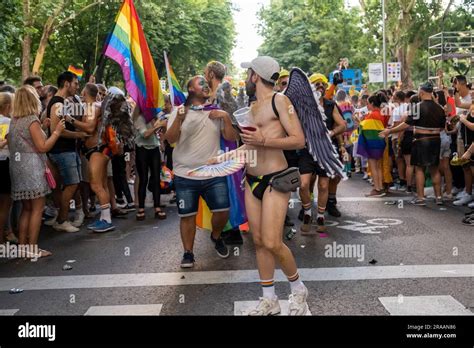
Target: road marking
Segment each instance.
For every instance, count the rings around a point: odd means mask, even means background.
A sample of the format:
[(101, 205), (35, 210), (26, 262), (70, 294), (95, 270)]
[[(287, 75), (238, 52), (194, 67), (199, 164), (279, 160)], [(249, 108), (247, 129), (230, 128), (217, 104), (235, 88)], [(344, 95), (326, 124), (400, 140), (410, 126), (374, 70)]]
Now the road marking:
[[(93, 288), (107, 288), (130, 287), (191, 285), (248, 283), (259, 282), (259, 276), (257, 270), (236, 270), (230, 271), (179, 272), (159, 273), (108, 274), (96, 275), (56, 276), (32, 277), (0, 278), (0, 291), (6, 291), (12, 288), (21, 288), (25, 290), (47, 290)], [(474, 264), (454, 264), (452, 265), (411, 265), (352, 267), (313, 268), (300, 269), (300, 275), (304, 281), (336, 281), (359, 280), (394, 279), (431, 278), (459, 278), (474, 277)], [(277, 269), (275, 281), (286, 282), (286, 278), (281, 271)]]
[(400, 295), (397, 297), (380, 297), (379, 300), (391, 315), (469, 315), (473, 315), (472, 312), (451, 296), (404, 296)]
[[(364, 197), (338, 197), (337, 200), (339, 202), (375, 202), (396, 201), (397, 203), (400, 201), (404, 201), (404, 202), (413, 200), (413, 196), (409, 195), (410, 196), (387, 196), (378, 198)], [(294, 206), (295, 203), (301, 203), (301, 200), (298, 198), (291, 198), (289, 201), (290, 204)], [(315, 204), (317, 202), (316, 198), (315, 200)]]
[(12, 316), (20, 310), (18, 309), (0, 309), (0, 316)]
[[(234, 302), (234, 314), (235, 316), (239, 316), (248, 315), (248, 312), (253, 309), (257, 307), (259, 301), (238, 301)], [(281, 309), (281, 314), (279, 315), (286, 316), (287, 316), (289, 311), (288, 312), (289, 306), (289, 301), (287, 300), (279, 300), (279, 302)], [(310, 316), (312, 315), (309, 309), (305, 316)]]
[(161, 312), (163, 305), (161, 304), (148, 304), (144, 305), (125, 305), (103, 306), (94, 306), (90, 307), (84, 315), (87, 316), (145, 316), (159, 316)]

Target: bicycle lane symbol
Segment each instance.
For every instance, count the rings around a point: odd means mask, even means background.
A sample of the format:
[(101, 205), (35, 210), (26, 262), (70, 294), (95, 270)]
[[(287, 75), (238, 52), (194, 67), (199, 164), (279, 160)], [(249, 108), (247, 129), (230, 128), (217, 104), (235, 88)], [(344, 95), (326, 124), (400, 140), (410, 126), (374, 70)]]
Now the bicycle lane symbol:
[(328, 227), (336, 227), (342, 229), (359, 232), (366, 234), (380, 234), (383, 230), (393, 226), (404, 224), (402, 220), (389, 218), (377, 218), (375, 219), (371, 219), (366, 221), (366, 223), (348, 220), (343, 220), (342, 224), (336, 221), (326, 220), (324, 224)]

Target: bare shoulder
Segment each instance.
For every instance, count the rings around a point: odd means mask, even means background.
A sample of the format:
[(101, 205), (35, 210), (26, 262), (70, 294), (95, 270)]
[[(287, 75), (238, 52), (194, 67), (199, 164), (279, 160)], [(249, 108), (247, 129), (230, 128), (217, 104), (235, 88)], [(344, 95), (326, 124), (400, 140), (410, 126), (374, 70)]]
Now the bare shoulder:
[(292, 105), (291, 100), (285, 95), (281, 93), (277, 93), (276, 97), (275, 98), (275, 103), (278, 111), (283, 114), (287, 114), (292, 113), (293, 108)]

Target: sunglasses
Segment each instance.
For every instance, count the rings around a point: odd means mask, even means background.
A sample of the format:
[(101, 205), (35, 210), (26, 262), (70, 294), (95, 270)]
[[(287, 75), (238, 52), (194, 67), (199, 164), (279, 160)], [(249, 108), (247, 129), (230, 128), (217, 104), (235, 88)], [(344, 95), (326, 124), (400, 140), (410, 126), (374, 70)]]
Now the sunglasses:
[(288, 85), (288, 82), (285, 81), (280, 84), (284, 87)]

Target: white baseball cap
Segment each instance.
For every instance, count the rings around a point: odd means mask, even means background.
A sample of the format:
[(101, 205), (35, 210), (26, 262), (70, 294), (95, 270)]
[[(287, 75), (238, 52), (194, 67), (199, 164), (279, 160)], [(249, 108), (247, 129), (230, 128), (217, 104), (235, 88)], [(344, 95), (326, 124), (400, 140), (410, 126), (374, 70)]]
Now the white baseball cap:
[(260, 56), (249, 62), (245, 62), (241, 64), (241, 67), (245, 69), (251, 69), (263, 79), (270, 82), (275, 82), (278, 80), (280, 72), (280, 66), (277, 61), (273, 58), (268, 56)]

